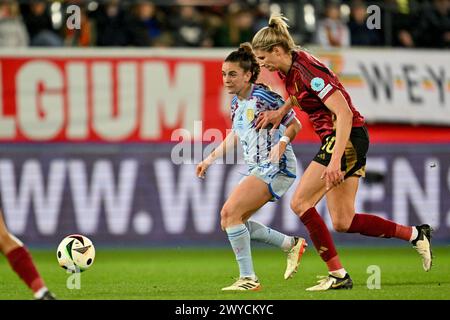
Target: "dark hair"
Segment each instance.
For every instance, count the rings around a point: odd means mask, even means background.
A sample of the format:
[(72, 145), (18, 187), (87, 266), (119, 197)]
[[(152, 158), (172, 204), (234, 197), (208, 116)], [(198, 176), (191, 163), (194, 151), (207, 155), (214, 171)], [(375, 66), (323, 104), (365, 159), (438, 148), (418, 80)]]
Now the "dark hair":
[(250, 83), (255, 83), (260, 73), (260, 67), (253, 52), (250, 42), (246, 42), (241, 44), (238, 50), (234, 51), (229, 54), (225, 60), (225, 62), (238, 62), (240, 67), (246, 72), (250, 71), (252, 73), (252, 77), (250, 79)]

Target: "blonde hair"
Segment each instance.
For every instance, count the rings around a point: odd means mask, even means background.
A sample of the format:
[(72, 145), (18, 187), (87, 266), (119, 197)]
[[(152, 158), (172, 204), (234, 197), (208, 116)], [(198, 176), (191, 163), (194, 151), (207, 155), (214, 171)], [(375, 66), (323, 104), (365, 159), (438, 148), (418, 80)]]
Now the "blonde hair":
[(257, 49), (270, 52), (272, 51), (273, 47), (277, 45), (282, 47), (286, 52), (290, 52), (298, 47), (294, 42), (294, 41), (288, 30), (288, 25), (287, 23), (288, 19), (281, 14), (271, 14), (269, 21), (268, 26), (261, 29), (257, 32), (253, 38), (252, 43), (253, 50)]

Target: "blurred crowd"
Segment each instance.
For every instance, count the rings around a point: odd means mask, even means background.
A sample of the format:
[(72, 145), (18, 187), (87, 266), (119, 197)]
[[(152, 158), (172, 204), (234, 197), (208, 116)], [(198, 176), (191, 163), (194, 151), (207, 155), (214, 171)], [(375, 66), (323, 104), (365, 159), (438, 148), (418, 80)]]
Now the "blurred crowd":
[[(80, 47), (99, 46), (116, 47), (120, 46), (151, 47), (235, 47), (244, 41), (250, 41), (255, 32), (266, 25), (271, 12), (283, 12), (290, 20), (291, 32), (300, 45), (313, 44), (329, 47), (368, 46), (388, 46), (414, 48), (450, 48), (450, 0), (436, 0), (338, 1), (332, 0), (250, 1), (201, 1), (97, 0), (0, 0), (0, 47), (43, 46), (52, 47), (71, 46)], [(67, 8), (75, 4), (79, 9), (80, 28), (68, 28), (66, 21), (74, 11), (67, 12)], [(366, 10), (372, 4), (378, 5), (381, 9), (378, 16), (376, 11)], [(367, 28), (378, 25), (373, 29)]]

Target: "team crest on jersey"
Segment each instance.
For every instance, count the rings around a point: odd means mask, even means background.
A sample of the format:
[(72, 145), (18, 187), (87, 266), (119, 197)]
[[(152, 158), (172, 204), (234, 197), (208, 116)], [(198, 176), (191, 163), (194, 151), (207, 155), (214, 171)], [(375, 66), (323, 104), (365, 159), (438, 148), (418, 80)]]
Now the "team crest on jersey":
[(324, 80), (323, 79), (319, 77), (316, 77), (312, 79), (310, 83), (311, 87), (314, 91), (320, 91), (324, 88), (325, 84)]
[(247, 119), (250, 123), (254, 118), (255, 116), (255, 112), (254, 109), (247, 109), (246, 116), (247, 114)]

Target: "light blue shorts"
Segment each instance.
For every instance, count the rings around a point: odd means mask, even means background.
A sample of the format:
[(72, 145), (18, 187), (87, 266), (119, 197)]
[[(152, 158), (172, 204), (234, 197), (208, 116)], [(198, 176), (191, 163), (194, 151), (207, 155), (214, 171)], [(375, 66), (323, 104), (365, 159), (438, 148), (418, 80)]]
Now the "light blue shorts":
[(273, 163), (260, 164), (249, 169), (248, 175), (251, 175), (257, 177), (265, 182), (268, 186), (269, 190), (274, 197), (270, 201), (275, 201), (285, 194), (290, 187), (294, 182), (296, 178), (296, 162), (295, 158), (288, 161), (281, 161), (280, 165), (272, 164)]

